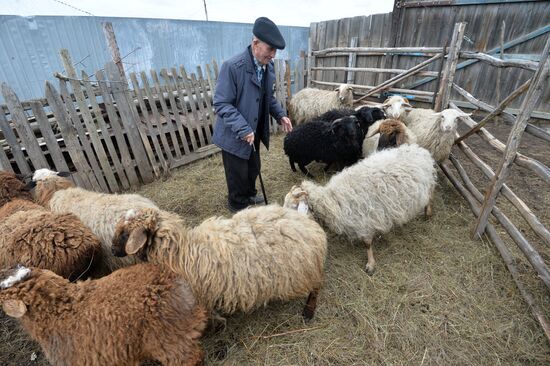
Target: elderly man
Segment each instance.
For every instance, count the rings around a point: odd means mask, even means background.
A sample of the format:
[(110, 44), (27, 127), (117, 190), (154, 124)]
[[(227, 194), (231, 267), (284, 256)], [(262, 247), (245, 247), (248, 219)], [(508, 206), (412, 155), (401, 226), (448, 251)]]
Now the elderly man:
[(222, 156), (228, 190), (228, 207), (231, 212), (236, 212), (251, 205), (264, 202), (264, 198), (258, 195), (255, 185), (260, 167), (259, 145), (261, 140), (269, 149), (269, 118), (270, 114), (281, 125), (284, 132), (292, 131), (292, 123), (273, 95), (274, 69), (272, 61), (278, 49), (284, 49), (285, 42), (277, 26), (268, 18), (260, 17), (254, 22), (252, 43), (241, 53), (224, 62), (221, 67), (214, 96), (214, 105), (217, 116), (213, 137), (213, 142), (222, 149)]

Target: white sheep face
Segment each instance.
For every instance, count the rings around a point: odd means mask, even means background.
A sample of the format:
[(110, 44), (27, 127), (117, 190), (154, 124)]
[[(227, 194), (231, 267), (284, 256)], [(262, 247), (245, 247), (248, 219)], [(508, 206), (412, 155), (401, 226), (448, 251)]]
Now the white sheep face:
[(457, 125), (457, 119), (463, 117), (468, 117), (472, 114), (467, 114), (457, 110), (453, 109), (447, 109), (435, 114), (434, 115), (439, 117), (438, 121), (442, 132), (446, 133), (455, 132)]
[(383, 102), (382, 108), (386, 114), (386, 118), (399, 119), (405, 112), (410, 111), (412, 107), (406, 98), (399, 96), (392, 96), (387, 99)]
[(342, 85), (335, 89), (338, 93), (339, 100), (343, 103), (352, 105), (351, 104), (353, 101), (353, 87), (350, 86), (346, 84), (342, 84)]
[(49, 177), (58, 175), (58, 172), (53, 171), (48, 169), (42, 168), (44, 169), (39, 169), (34, 172), (32, 180), (36, 182), (37, 181), (43, 180)]
[(299, 212), (307, 215), (309, 211), (308, 198), (307, 192), (306, 192), (299, 186), (293, 186), (289, 193), (285, 197), (283, 207), (293, 209)]

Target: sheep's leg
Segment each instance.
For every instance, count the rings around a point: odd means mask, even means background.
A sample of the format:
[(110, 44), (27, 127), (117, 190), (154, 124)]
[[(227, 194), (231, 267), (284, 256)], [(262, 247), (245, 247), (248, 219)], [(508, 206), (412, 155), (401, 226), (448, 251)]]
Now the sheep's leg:
[(296, 172), (295, 162), (290, 158), (289, 159), (289, 163), (292, 171), (295, 172)]
[(368, 238), (370, 239), (365, 240), (365, 242), (367, 250), (367, 255), (368, 259), (366, 267), (366, 271), (368, 275), (372, 275), (374, 274), (375, 266), (375, 261), (372, 248), (373, 244), (372, 243), (372, 238)]
[(425, 208), (425, 219), (430, 219), (432, 216), (432, 200), (431, 197), (428, 203)]
[(310, 321), (313, 317), (316, 309), (317, 303), (317, 298), (319, 293), (319, 289), (313, 289), (310, 293), (307, 300), (302, 314), (304, 319), (306, 322)]
[(303, 174), (312, 178), (313, 178), (313, 177), (303, 164), (299, 163), (298, 164), (298, 165)]

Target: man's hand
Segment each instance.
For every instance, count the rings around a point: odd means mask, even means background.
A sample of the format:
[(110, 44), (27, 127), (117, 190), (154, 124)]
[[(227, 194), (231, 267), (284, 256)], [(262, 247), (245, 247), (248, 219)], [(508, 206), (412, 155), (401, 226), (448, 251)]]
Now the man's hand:
[(283, 132), (287, 133), (292, 131), (293, 127), (292, 126), (291, 120), (287, 117), (282, 117), (280, 123), (281, 121), (281, 124)]
[(247, 135), (242, 139), (245, 141), (250, 145), (252, 145), (254, 142), (254, 134), (252, 131), (251, 133)]

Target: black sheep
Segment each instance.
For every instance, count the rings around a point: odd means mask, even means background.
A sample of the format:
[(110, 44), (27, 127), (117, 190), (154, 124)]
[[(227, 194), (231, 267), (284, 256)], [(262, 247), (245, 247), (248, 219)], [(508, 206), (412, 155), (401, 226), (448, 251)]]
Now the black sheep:
[(347, 166), (352, 164), (359, 160), (362, 154), (362, 145), (364, 134), (359, 124), (358, 119), (354, 116), (347, 116), (331, 122), (320, 120), (316, 120), (303, 124), (299, 125), (284, 138), (284, 149), (285, 153), (289, 158), (290, 167), (295, 173), (296, 169), (294, 164), (297, 163), (301, 171), (305, 174), (311, 176), (305, 166), (314, 161), (326, 163), (325, 172), (329, 168), (331, 164), (339, 162)]
[(358, 120), (364, 135), (366, 135), (369, 127), (373, 124), (378, 120), (385, 119), (385, 115), (382, 109), (364, 106), (355, 110), (351, 108), (341, 108), (331, 109), (315, 119), (316, 120), (322, 120), (330, 122), (343, 117), (350, 116), (355, 116)]

